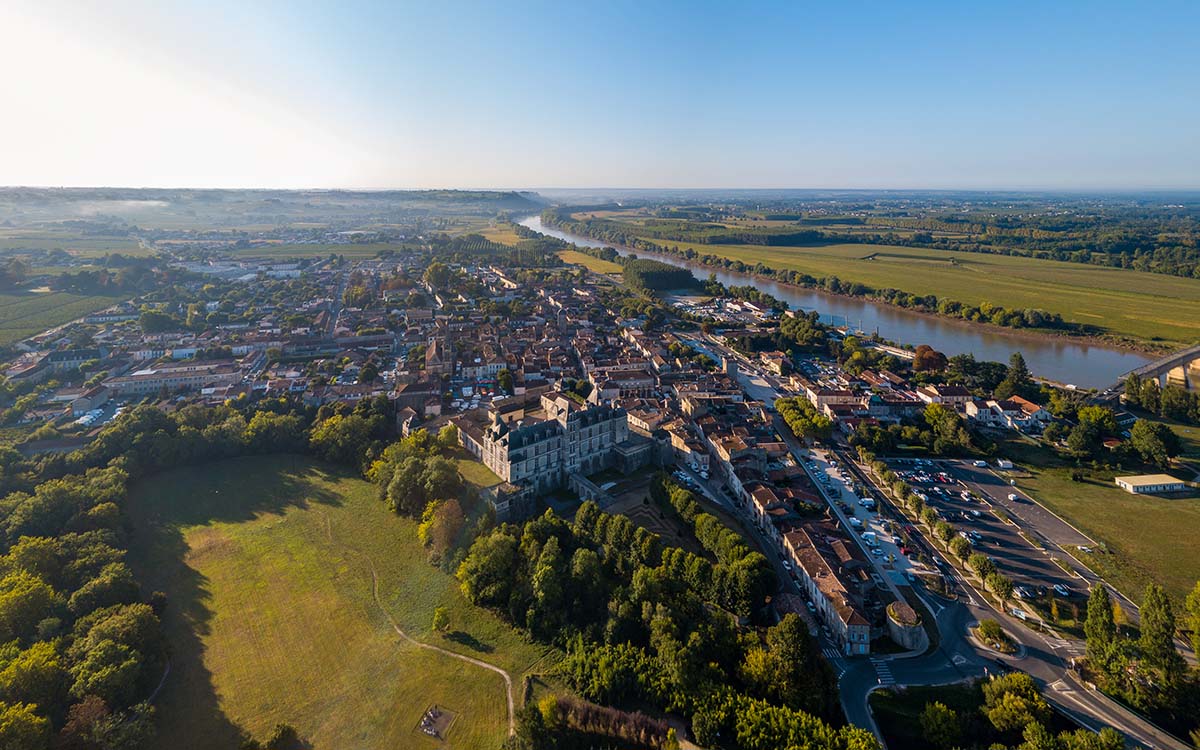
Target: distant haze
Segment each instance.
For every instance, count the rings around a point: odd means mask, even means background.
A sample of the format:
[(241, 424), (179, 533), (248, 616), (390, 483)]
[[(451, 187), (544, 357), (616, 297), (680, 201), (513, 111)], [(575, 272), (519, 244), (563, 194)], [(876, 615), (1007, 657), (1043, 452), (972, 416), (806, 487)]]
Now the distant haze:
[(1109, 190), (1200, 188), (1200, 2), (821, 3), (631, 2), (592, 3), (176, 2), (77, 3), (15, 0), (0, 10), (0, 184), (223, 187), (778, 188), (979, 188)]

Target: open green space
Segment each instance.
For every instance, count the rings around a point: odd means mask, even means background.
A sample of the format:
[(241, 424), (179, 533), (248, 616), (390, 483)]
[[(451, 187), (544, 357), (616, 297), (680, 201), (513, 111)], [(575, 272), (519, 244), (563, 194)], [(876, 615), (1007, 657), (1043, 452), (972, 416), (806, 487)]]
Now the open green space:
[(566, 263), (582, 265), (595, 273), (608, 274), (619, 274), (624, 270), (619, 264), (594, 257), (585, 253), (572, 250), (565, 250), (558, 253), (559, 257)]
[(119, 296), (99, 295), (81, 295), (64, 292), (18, 292), (14, 293), (0, 293), (0, 346), (15, 342), (109, 306), (124, 298)]
[(1200, 560), (1194, 555), (1180, 554), (1180, 550), (1192, 549), (1200, 532), (1200, 497), (1176, 499), (1126, 493), (1113, 483), (1115, 472), (1080, 469), (1086, 477), (1080, 483), (1070, 478), (1074, 467), (1047, 457), (1049, 452), (1030, 443), (1010, 441), (1004, 445), (1003, 454), (1013, 456), (1029, 474), (1016, 477), (1017, 486), (1105, 547), (1091, 555), (1079, 554), (1080, 559), (1128, 596), (1138, 601), (1146, 584), (1152, 581), (1160, 584), (1179, 602), (1200, 578)]
[[(388, 513), (372, 485), (340, 469), (295, 456), (246, 457), (172, 471), (139, 483), (131, 494), (129, 509), (133, 522), (131, 561), (148, 590), (163, 590), (169, 599), (164, 622), (172, 648), (171, 671), (158, 701), (160, 730), (156, 748), (236, 747), (239, 731), (262, 737), (278, 722), (291, 723), (313, 747), (475, 748), (499, 746), (508, 729), (505, 688), (500, 675), (450, 656), (423, 649), (401, 639), (376, 601), (372, 581), (377, 576), (378, 599), (392, 619), (412, 637), (507, 669), (519, 694), (522, 675), (545, 655), (544, 648), (527, 642), (497, 618), (465, 601), (454, 578), (428, 563), (413, 521)], [(435, 703), (458, 714), (445, 743), (438, 743), (414, 731), (424, 711)], [(447, 635), (430, 632), (433, 612), (437, 606), (447, 607), (451, 623)]]
[[(797, 247), (706, 244), (646, 237), (657, 244), (738, 260), (753, 265), (760, 262), (773, 268), (798, 270), (817, 277), (830, 276), (879, 288), (897, 288), (918, 295), (929, 294), (974, 305), (989, 302), (1009, 308), (1035, 308), (1061, 314), (1066, 320), (1101, 327), (1112, 333), (1184, 343), (1200, 340), (1200, 281), (1145, 272), (1015, 256), (959, 252), (899, 246), (862, 244), (833, 244)], [(637, 234), (637, 224), (629, 224), (629, 229)]]

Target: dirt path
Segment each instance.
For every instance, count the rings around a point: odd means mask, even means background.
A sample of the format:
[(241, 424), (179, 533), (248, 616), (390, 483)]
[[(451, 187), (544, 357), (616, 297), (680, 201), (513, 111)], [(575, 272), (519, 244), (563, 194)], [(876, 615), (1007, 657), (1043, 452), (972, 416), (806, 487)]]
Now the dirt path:
[(466, 662), (499, 674), (504, 680), (506, 691), (509, 731), (510, 736), (515, 735), (515, 718), (512, 682), (510, 674), (505, 670), (490, 663), (437, 646), (419, 641), (407, 634), (399, 625), (383, 605), (379, 595), (379, 579), (373, 564), (369, 562), (372, 578), (372, 591), (375, 602), (396, 633), (405, 641), (420, 648), (430, 650)]

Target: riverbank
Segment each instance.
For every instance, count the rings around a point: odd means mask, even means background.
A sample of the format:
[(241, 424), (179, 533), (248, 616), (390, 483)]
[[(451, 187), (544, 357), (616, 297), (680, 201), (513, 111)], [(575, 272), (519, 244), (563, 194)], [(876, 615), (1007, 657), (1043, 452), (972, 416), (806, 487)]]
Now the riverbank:
[[(618, 253), (643, 255), (689, 269), (695, 277), (702, 280), (713, 274), (726, 286), (752, 285), (788, 303), (794, 309), (817, 310), (825, 322), (835, 325), (846, 325), (878, 333), (886, 339), (912, 345), (927, 344), (949, 355), (969, 353), (982, 360), (1006, 362), (1013, 352), (1021, 351), (1034, 373), (1042, 378), (1086, 388), (1106, 388), (1116, 382), (1119, 376), (1152, 360), (1162, 349), (1150, 342), (1140, 343), (1097, 336), (1065, 336), (1057, 333), (995, 326), (889, 304), (881, 301), (783, 282), (775, 278), (718, 266), (711, 266), (676, 256), (614, 245)], [(614, 244), (544, 226), (539, 215), (523, 218), (518, 222), (528, 229), (584, 247), (606, 247)]]
[[(681, 264), (702, 266), (712, 271), (732, 271), (753, 279), (858, 300), (909, 312), (1018, 335), (1064, 338), (1123, 351), (1156, 355), (1172, 350), (1183, 343), (1160, 335), (1150, 336), (1112, 328), (1115, 321), (1104, 319), (1095, 310), (1097, 297), (1114, 292), (1113, 274), (1125, 271), (1061, 263), (1045, 269), (1031, 265), (1048, 261), (990, 254), (958, 254), (918, 248), (864, 245), (796, 247), (710, 245), (650, 239), (631, 234), (633, 244), (620, 245), (618, 249), (663, 259), (670, 256)], [(1052, 292), (1055, 300), (1081, 296), (1080, 278), (1057, 278), (1066, 274), (1090, 274), (1101, 273), (1110, 287), (1085, 288), (1088, 310), (1079, 311), (1078, 317), (1064, 317), (1065, 310), (1043, 311)], [(551, 216), (551, 229), (611, 245), (603, 234), (592, 235), (574, 223), (565, 224)], [(965, 281), (971, 295), (989, 283), (1003, 288), (1003, 294), (992, 298), (958, 298)], [(1179, 301), (1165, 297), (1166, 292), (1155, 288), (1128, 292), (1136, 296), (1159, 299), (1163, 305)], [(1021, 319), (1023, 312), (1027, 321), (1052, 316), (1056, 325), (1010, 324), (1008, 319)], [(1174, 278), (1149, 276), (1149, 283), (1178, 284)], [(998, 315), (1006, 320), (1000, 323), (975, 318)], [(1037, 279), (1042, 271), (1049, 275), (1045, 282)], [(947, 304), (952, 312), (939, 312)], [(904, 277), (903, 289), (895, 288)], [(1145, 325), (1139, 312), (1138, 325)]]

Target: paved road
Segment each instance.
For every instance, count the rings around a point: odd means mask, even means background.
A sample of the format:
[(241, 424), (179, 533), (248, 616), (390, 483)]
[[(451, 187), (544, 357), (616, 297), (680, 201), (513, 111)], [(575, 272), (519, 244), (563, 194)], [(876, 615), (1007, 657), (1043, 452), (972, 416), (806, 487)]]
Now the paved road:
[[(1043, 686), (1047, 700), (1081, 724), (1095, 730), (1107, 725), (1116, 729), (1141, 747), (1185, 750), (1190, 746), (1165, 733), (1105, 696), (1084, 686), (1069, 668), (1070, 659), (1083, 654), (1083, 642), (1063, 639), (1033, 631), (1017, 619), (988, 605), (986, 599), (942, 559), (957, 600), (950, 602), (926, 593), (921, 596), (934, 613), (941, 640), (939, 648), (931, 654), (911, 659), (894, 659), (888, 665), (885, 673), (875, 668), (876, 684), (871, 686), (864, 667), (859, 666), (842, 687), (842, 700), (849, 719), (859, 725), (875, 729), (865, 704), (870, 691), (886, 684), (919, 685), (936, 684), (985, 675), (985, 670), (994, 671), (1000, 664), (1029, 673)], [(975, 646), (969, 635), (969, 626), (983, 618), (996, 619), (1019, 645), (1019, 653), (1013, 657), (998, 655)], [(922, 536), (919, 528), (913, 536)]]
[[(1026, 671), (1043, 686), (1048, 701), (1083, 726), (1096, 730), (1107, 725), (1120, 731), (1135, 744), (1151, 749), (1190, 750), (1188, 745), (1172, 737), (1101, 694), (1081, 684), (1069, 668), (1069, 661), (1083, 652), (1083, 643), (1036, 633), (1010, 615), (992, 608), (917, 531), (910, 535), (912, 542), (940, 561), (955, 599), (947, 600), (923, 590), (919, 583), (913, 588), (933, 615), (940, 637), (938, 648), (921, 656), (877, 656), (867, 659), (841, 656), (830, 642), (821, 641), (821, 648), (838, 673), (841, 699), (848, 721), (879, 734), (868, 705), (870, 691), (891, 685), (924, 685), (945, 684), (982, 676), (1007, 668)], [(986, 531), (993, 541), (980, 546), (990, 555), (1006, 560), (1031, 582), (1044, 574), (1042, 585), (1067, 578), (1067, 574), (1047, 558), (1042, 558), (1016, 532), (1021, 529), (1044, 541), (1050, 552), (1062, 551), (1060, 544), (1078, 544), (1078, 532), (1027, 498), (1014, 504), (1007, 500), (1008, 486), (997, 476), (967, 464), (951, 462), (946, 468), (954, 478), (1010, 515), (1018, 526), (1009, 526), (990, 513), (970, 517), (982, 536)], [(739, 361), (739, 380), (749, 395), (769, 403), (785, 391), (776, 379), (761, 372), (757, 366), (708, 337), (699, 348), (711, 356), (728, 355)], [(976, 646), (968, 630), (982, 618), (996, 619), (1020, 646), (1015, 656), (1003, 656)], [(806, 451), (776, 416), (775, 425), (799, 459)], [(1067, 561), (1087, 581), (1089, 571), (1068, 555)], [(856, 473), (873, 485), (868, 474), (859, 467)], [(881, 558), (870, 556), (884, 576)], [(876, 486), (875, 495), (886, 499), (885, 493)], [(898, 518), (903, 516), (893, 508), (886, 508)], [(1075, 590), (1087, 588), (1075, 580)], [(949, 507), (954, 499), (943, 497)]]

